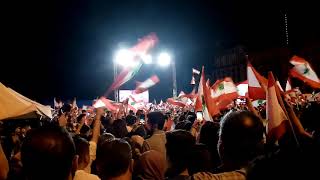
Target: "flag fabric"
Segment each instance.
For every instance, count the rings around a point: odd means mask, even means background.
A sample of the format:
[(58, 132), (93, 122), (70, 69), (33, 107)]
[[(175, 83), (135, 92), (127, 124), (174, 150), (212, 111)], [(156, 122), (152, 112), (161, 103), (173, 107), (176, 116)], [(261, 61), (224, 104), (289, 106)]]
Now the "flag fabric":
[(192, 77), (190, 84), (192, 85), (195, 85), (195, 78), (193, 74)]
[(241, 82), (237, 84), (237, 89), (239, 96), (244, 96), (242, 97), (247, 96), (248, 96), (248, 80)]
[(238, 98), (239, 95), (237, 91), (237, 87), (234, 83), (232, 79), (229, 77), (227, 77), (222, 80), (217, 80), (215, 84), (212, 86), (211, 91), (211, 95), (212, 99), (214, 99), (218, 108), (221, 110), (226, 109), (230, 103), (231, 104), (234, 100), (234, 99)]
[(312, 69), (310, 64), (309, 63), (309, 62), (302, 58), (297, 56), (293, 56), (290, 61), (291, 64), (295, 66), (290, 70), (290, 72), (291, 76), (301, 80), (313, 88), (318, 89), (320, 89), (320, 80), (313, 69)]
[(106, 94), (105, 93), (106, 97), (112, 91), (117, 89), (134, 77), (140, 69), (143, 63), (140, 58), (145, 55), (146, 55), (149, 50), (154, 47), (158, 40), (157, 36), (153, 33), (151, 33), (143, 38), (134, 46), (129, 50), (133, 52), (133, 54), (132, 61), (136, 61), (136, 65), (132, 67), (128, 67), (123, 70), (116, 78), (112, 85), (109, 88)]
[(285, 133), (287, 129), (288, 118), (285, 113), (278, 101), (276, 90), (276, 82), (271, 72), (269, 72), (268, 75), (268, 86), (266, 102), (267, 117), (268, 121), (267, 130), (267, 140), (276, 141), (274, 140), (279, 140)]
[(204, 70), (204, 66), (203, 66), (200, 80), (198, 90), (198, 97), (196, 105), (197, 105), (198, 107), (201, 102), (203, 116), (204, 120), (209, 121), (213, 121), (208, 109), (208, 105), (206, 101), (208, 100), (209, 96), (206, 84)]
[(247, 68), (248, 87), (248, 95), (251, 99), (255, 100), (260, 99), (264, 99), (266, 98), (267, 82), (268, 82), (266, 78), (259, 74), (250, 63), (248, 63)]
[(288, 91), (292, 90), (291, 79), (289, 76), (288, 79), (286, 83), (285, 91)]
[(58, 102), (55, 97), (54, 100), (54, 108), (58, 109), (62, 107), (63, 105), (63, 103), (60, 99), (59, 102)]
[(186, 94), (182, 91), (181, 91), (178, 96), (178, 98), (184, 97)]
[(138, 94), (144, 92), (161, 81), (160, 80), (158, 77), (159, 76), (154, 75), (152, 76), (143, 82), (138, 84), (135, 90), (135, 93)]
[(110, 111), (114, 111), (118, 110), (118, 107), (113, 104), (112, 105), (112, 101), (104, 97), (99, 98), (96, 102), (95, 100), (95, 103), (93, 105), (94, 108), (105, 107)]
[(195, 74), (199, 75), (200, 73), (200, 71), (194, 68), (192, 68), (192, 73)]
[(173, 98), (168, 98), (167, 101), (167, 103), (177, 106), (181, 107), (185, 107), (186, 105), (186, 104), (179, 100), (177, 100)]
[(279, 88), (282, 92), (284, 92), (283, 88), (282, 88), (280, 83), (277, 79), (276, 83)]

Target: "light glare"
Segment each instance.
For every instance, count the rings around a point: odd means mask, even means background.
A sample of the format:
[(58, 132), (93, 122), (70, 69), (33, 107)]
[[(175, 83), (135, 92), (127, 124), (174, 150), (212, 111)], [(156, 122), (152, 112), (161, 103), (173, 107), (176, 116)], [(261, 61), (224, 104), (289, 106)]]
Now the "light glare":
[(158, 64), (161, 66), (168, 66), (171, 62), (171, 57), (168, 53), (164, 52), (163, 52), (159, 54), (158, 59)]

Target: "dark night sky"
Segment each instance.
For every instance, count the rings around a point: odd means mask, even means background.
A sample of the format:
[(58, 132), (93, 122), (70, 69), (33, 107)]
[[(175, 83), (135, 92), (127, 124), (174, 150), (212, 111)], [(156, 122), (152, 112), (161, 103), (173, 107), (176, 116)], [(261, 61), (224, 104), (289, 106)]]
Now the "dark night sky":
[[(129, 46), (136, 43), (137, 39), (151, 32), (155, 32), (161, 40), (155, 50), (167, 49), (174, 55), (177, 66), (178, 90), (191, 91), (189, 83), (191, 74), (191, 68), (203, 65), (209, 67), (213, 60), (213, 56), (222, 49), (230, 48), (242, 44), (250, 50), (260, 50), (284, 46), (283, 12), (287, 10), (289, 21), (290, 47), (298, 48), (309, 42), (319, 41), (319, 12), (309, 7), (313, 6), (304, 2), (300, 4), (294, 4), (285, 2), (263, 1), (256, 2), (224, 0), (161, 0), (157, 1), (149, 0), (115, 1), (78, 0), (62, 1), (30, 1), (12, 2), (1, 6), (4, 10), (1, 38), (2, 47), (1, 60), (0, 81), (6, 85), (29, 97), (40, 101), (50, 99), (55, 96), (65, 98), (91, 99), (104, 93), (112, 81), (112, 59), (113, 53), (122, 43)], [(135, 80), (142, 81), (153, 73), (158, 74), (161, 80), (159, 85), (151, 90), (151, 98), (164, 98), (170, 96), (171, 90), (171, 75), (167, 69), (163, 69), (153, 66), (144, 66)], [(131, 82), (124, 88), (133, 88), (135, 82)]]

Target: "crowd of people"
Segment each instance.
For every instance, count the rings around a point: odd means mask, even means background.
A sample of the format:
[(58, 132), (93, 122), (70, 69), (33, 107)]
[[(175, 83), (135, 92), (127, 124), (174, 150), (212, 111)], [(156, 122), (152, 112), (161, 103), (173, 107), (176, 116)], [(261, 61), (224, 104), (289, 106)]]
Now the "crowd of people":
[(171, 180), (212, 179), (230, 180), (255, 179), (318, 179), (317, 173), (320, 151), (320, 122), (317, 115), (320, 109), (320, 102), (306, 103), (302, 106), (288, 106), (303, 125), (306, 132), (300, 133), (298, 129), (293, 128), (284, 135), (279, 141), (270, 143), (266, 141), (265, 109), (263, 105), (254, 108), (248, 98), (247, 101), (234, 106), (223, 112), (212, 121), (198, 118), (192, 108), (185, 108), (170, 106), (159, 106), (134, 112), (121, 108), (116, 112), (111, 112), (103, 108), (97, 108), (93, 110), (85, 110), (66, 104), (56, 110), (56, 116), (52, 119), (42, 119), (38, 121), (28, 121), (18, 125), (11, 122), (5, 122), (1, 124), (0, 168), (0, 179), (17, 180), (23, 179), (34, 180), (99, 180), (107, 180), (111, 179), (120, 180), (160, 180), (167, 179)]

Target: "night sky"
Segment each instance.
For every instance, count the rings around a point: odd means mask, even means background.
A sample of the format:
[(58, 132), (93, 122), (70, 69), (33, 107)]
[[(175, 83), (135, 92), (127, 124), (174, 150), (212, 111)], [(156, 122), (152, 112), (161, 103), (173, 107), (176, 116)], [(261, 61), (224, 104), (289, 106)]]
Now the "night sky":
[[(191, 67), (199, 68), (203, 65), (209, 67), (215, 55), (221, 51), (239, 45), (243, 45), (251, 51), (257, 51), (272, 48), (285, 47), (285, 39), (283, 13), (287, 11), (289, 22), (289, 36), (290, 48), (298, 49), (309, 43), (319, 42), (319, 26), (320, 11), (312, 7), (313, 5), (306, 1), (295, 4), (287, 2), (265, 1), (197, 0), (137, 0), (126, 1), (116, 0), (112, 1), (78, 0), (62, 1), (31, 1), (11, 2), (2, 5), (3, 13), (1, 24), (1, 41), (2, 45), (0, 79), (2, 83), (31, 98), (40, 101), (50, 100), (54, 97), (69, 99), (76, 97), (80, 99), (92, 99), (104, 93), (113, 81), (112, 59), (114, 52), (122, 46), (133, 46), (138, 39), (151, 32), (155, 32), (161, 40), (153, 52), (158, 52), (164, 49), (173, 54), (177, 65), (178, 90), (191, 91), (189, 83), (191, 79)], [(134, 81), (142, 81), (153, 74), (157, 74), (161, 80), (160, 84), (151, 89), (151, 99), (168, 98), (171, 94), (171, 69), (162, 69), (158, 67), (145, 65), (138, 76), (123, 88), (130, 89), (134, 88)]]

